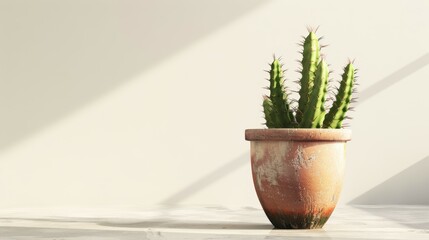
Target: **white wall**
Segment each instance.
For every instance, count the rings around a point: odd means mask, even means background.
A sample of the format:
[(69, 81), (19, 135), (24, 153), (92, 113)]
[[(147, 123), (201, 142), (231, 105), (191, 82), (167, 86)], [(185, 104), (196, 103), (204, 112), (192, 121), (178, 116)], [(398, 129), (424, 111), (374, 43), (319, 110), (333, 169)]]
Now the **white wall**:
[[(429, 204), (429, 193), (422, 183), (427, 182), (428, 161), (427, 138), (429, 134), (427, 91), (429, 87), (428, 1), (366, 1), (362, 2), (326, 1), (269, 1), (255, 0), (211, 1), (186, 0), (180, 1), (53, 1), (3, 1), (0, 8), (0, 207), (87, 206), (179, 204), (210, 204), (232, 206), (258, 206), (251, 179), (248, 151), (249, 143), (244, 141), (244, 129), (260, 127), (263, 121), (260, 107), (266, 75), (263, 71), (274, 53), (282, 56), (288, 69), (288, 80), (298, 79), (296, 73), (300, 36), (306, 34), (306, 26), (320, 26), (318, 34), (324, 36), (326, 58), (337, 77), (348, 58), (356, 58), (355, 64), (359, 67), (361, 99), (352, 120), (353, 140), (348, 146), (347, 172), (341, 203), (378, 203), (388, 196), (392, 199), (402, 195), (402, 203)], [(412, 192), (409, 183), (419, 187)]]

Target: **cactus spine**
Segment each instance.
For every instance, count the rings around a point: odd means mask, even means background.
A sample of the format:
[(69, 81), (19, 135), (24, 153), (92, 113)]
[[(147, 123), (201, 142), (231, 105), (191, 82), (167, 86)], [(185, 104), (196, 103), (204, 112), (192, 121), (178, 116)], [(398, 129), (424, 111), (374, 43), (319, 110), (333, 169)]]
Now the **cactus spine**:
[(270, 86), (267, 88), (270, 92), (269, 96), (264, 96), (263, 105), (264, 112), (267, 128), (342, 128), (342, 121), (346, 118), (346, 114), (352, 101), (353, 88), (355, 84), (355, 69), (351, 62), (345, 67), (341, 82), (336, 94), (335, 99), (328, 113), (326, 112), (325, 108), (329, 75), (328, 66), (324, 59), (320, 59), (320, 50), (319, 39), (316, 37), (315, 32), (310, 30), (302, 45), (303, 49), (301, 62), (302, 66), (300, 84), (298, 107), (294, 112), (289, 103), (288, 96), (285, 90), (282, 66), (279, 59), (275, 58), (270, 65), (270, 79), (269, 77)]

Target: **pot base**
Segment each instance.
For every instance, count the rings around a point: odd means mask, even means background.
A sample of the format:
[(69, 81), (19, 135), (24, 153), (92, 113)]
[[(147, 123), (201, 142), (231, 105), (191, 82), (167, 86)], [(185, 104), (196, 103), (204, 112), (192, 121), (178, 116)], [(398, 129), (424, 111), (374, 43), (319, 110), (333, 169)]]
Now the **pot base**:
[(268, 218), (275, 228), (280, 229), (318, 229), (322, 228), (329, 218), (332, 212), (332, 210), (329, 214), (323, 213), (325, 214), (317, 213), (308, 213), (304, 214), (298, 213), (273, 213), (266, 211), (265, 212)]

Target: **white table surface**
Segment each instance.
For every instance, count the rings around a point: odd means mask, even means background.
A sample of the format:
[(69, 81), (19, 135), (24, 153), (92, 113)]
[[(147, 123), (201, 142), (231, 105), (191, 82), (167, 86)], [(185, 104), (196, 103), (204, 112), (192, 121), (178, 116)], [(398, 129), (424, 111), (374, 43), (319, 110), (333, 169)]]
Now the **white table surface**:
[(41, 209), (0, 209), (0, 240), (27, 239), (37, 240), (84, 239), (96, 240), (117, 239), (135, 240), (152, 239), (293, 239), (397, 239), (417, 240), (422, 239), (429, 240), (429, 206), (403, 206), (352, 206), (338, 207), (323, 229), (317, 230), (278, 230), (273, 228), (261, 209), (251, 208), (195, 207), (159, 207), (151, 209), (144, 209), (125, 207), (98, 209), (57, 208)]

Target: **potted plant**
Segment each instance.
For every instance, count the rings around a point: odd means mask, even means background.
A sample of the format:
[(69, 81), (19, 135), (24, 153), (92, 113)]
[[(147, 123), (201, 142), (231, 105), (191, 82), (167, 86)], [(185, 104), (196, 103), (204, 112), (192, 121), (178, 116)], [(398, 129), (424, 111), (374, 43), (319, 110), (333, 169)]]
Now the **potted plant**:
[[(345, 145), (351, 138), (351, 130), (342, 128), (342, 124), (353, 98), (356, 71), (351, 61), (346, 65), (338, 86), (333, 91), (327, 92), (328, 85), (335, 86), (329, 79), (330, 72), (324, 59), (320, 57), (320, 49), (319, 40), (312, 29), (302, 43), (302, 64), (299, 95), (297, 106), (293, 107), (285, 88), (282, 66), (279, 59), (274, 57), (269, 74), (269, 96), (264, 96), (263, 107), (267, 129), (245, 129), (245, 139), (251, 142), (251, 165), (254, 184), (258, 198), (268, 218), (276, 228), (321, 228), (329, 218), (337, 203), (342, 186), (345, 156)], [(332, 105), (327, 112), (327, 95), (332, 93)]]

